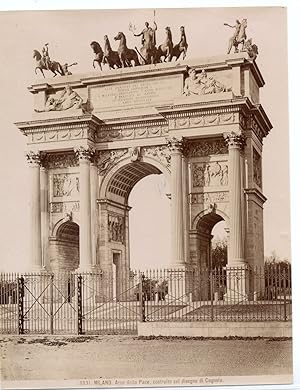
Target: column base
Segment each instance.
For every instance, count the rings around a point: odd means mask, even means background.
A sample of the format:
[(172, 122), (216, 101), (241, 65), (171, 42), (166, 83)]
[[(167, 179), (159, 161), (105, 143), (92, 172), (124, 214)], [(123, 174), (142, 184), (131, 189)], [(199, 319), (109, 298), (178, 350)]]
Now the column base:
[(236, 303), (248, 301), (248, 287), (249, 283), (248, 278), (248, 269), (246, 263), (239, 263), (235, 262), (237, 263), (231, 264), (226, 266), (226, 292), (224, 295), (224, 302), (228, 304), (236, 304)]
[(165, 299), (169, 304), (173, 302), (173, 303), (177, 305), (184, 304), (189, 300), (186, 289), (186, 265), (181, 263), (179, 264), (175, 264), (172, 268), (168, 270), (168, 293), (165, 297)]
[(30, 266), (28, 270), (29, 273), (46, 273), (47, 271), (45, 266), (33, 265), (34, 266)]

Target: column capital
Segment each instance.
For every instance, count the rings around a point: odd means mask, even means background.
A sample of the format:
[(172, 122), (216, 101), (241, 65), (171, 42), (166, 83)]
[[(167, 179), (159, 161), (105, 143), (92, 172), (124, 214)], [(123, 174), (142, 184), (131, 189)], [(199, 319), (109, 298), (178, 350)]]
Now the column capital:
[(231, 132), (229, 133), (224, 133), (223, 136), (226, 143), (229, 149), (232, 148), (238, 148), (242, 150), (243, 150), (244, 147), (246, 142), (246, 139), (244, 135), (240, 133)]
[(183, 137), (173, 137), (166, 138), (167, 142), (167, 145), (171, 153), (183, 153), (183, 152), (185, 141)]
[(25, 153), (25, 156), (30, 167), (31, 166), (40, 166), (41, 164), (41, 153), (38, 151), (29, 151)]
[(89, 146), (87, 147), (79, 146), (78, 148), (74, 148), (74, 150), (75, 154), (79, 161), (79, 162), (84, 161), (93, 161), (93, 159), (95, 155), (95, 149)]

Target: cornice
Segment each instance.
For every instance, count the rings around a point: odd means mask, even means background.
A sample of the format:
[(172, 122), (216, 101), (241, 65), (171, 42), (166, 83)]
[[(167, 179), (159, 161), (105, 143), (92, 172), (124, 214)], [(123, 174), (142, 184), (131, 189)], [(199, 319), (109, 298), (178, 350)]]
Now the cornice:
[(58, 127), (62, 129), (68, 126), (78, 127), (84, 125), (82, 124), (98, 126), (102, 121), (97, 117), (92, 114), (82, 114), (84, 115), (72, 116), (66, 116), (64, 117), (52, 118), (34, 119), (29, 121), (25, 121), (13, 123), (22, 131), (31, 129), (33, 130), (37, 129), (54, 128), (56, 129)]
[(255, 188), (246, 188), (248, 189), (244, 189), (244, 191), (248, 196), (251, 195), (257, 198), (261, 201), (262, 204), (266, 202), (267, 198), (262, 194), (262, 192)]

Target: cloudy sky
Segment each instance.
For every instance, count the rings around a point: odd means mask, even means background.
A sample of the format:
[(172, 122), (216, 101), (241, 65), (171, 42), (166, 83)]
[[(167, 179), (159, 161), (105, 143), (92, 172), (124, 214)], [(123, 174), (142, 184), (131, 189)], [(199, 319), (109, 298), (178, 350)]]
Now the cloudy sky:
[[(1, 190), (0, 215), (0, 247), (2, 263), (14, 268), (25, 265), (28, 261), (28, 203), (29, 195), (27, 166), (24, 156), (26, 148), (26, 139), (12, 123), (22, 120), (31, 119), (32, 105), (32, 96), (26, 88), (38, 79), (34, 74), (33, 49), (40, 50), (45, 42), (49, 42), (51, 58), (62, 62), (78, 62), (78, 66), (71, 69), (75, 73), (93, 72), (92, 64), (93, 56), (89, 45), (92, 40), (103, 42), (103, 37), (106, 33), (111, 39), (119, 31), (127, 32), (129, 48), (140, 44), (140, 38), (134, 38), (128, 30), (129, 21), (134, 23), (138, 29), (142, 29), (145, 21), (153, 22), (153, 8), (142, 10), (102, 10), (34, 12), (0, 12), (0, 55), (1, 71), (0, 75), (1, 145), (0, 164)], [(273, 8), (264, 7), (260, 8), (232, 8), (156, 9), (155, 16), (158, 25), (157, 42), (161, 43), (164, 39), (164, 26), (170, 25), (175, 43), (179, 38), (179, 25), (185, 25), (189, 46), (187, 60), (226, 53), (228, 39), (233, 32), (224, 23), (234, 24), (235, 19), (248, 18), (247, 34), (259, 47), (258, 64), (266, 83), (261, 92), (261, 102), (274, 127), (271, 133), (264, 141), (263, 167), (264, 193), (268, 199), (265, 205), (265, 254), (269, 255), (273, 250), (281, 257), (290, 258), (290, 203), (289, 180), (289, 135), (287, 73), (287, 45), (286, 10), (281, 7)], [(132, 192), (130, 200), (133, 207), (131, 229), (133, 266), (139, 266), (142, 256), (148, 256), (147, 261), (157, 267), (159, 257), (153, 248), (160, 247), (167, 262), (169, 254), (169, 241), (168, 202), (161, 193), (162, 183), (145, 179)], [(152, 202), (148, 202), (146, 208), (143, 196), (146, 190)], [(159, 217), (155, 224), (153, 220), (154, 210)], [(144, 240), (142, 247), (139, 240)], [(14, 1), (9, 6), (13, 8)]]

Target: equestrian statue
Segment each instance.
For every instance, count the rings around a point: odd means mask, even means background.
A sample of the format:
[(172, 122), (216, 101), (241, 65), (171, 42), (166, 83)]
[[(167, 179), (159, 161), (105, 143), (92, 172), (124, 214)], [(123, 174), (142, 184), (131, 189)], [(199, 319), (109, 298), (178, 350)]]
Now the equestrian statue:
[(35, 75), (39, 69), (45, 79), (45, 75), (43, 71), (43, 70), (47, 70), (51, 71), (54, 75), (53, 77), (54, 77), (59, 74), (59, 75), (64, 76), (65, 74), (63, 68), (60, 63), (56, 61), (52, 61), (50, 58), (48, 47), (49, 43), (46, 43), (43, 48), (42, 50), (42, 54), (37, 50), (33, 50), (33, 57), (36, 61), (35, 71)]
[[(235, 49), (234, 53), (243, 52), (247, 52), (251, 60), (255, 60), (258, 54), (258, 49), (257, 45), (253, 44), (252, 45), (252, 40), (251, 38), (247, 40), (246, 30), (247, 26), (247, 19), (243, 19), (241, 23), (239, 20), (236, 20), (236, 24), (234, 26), (227, 24), (229, 23), (224, 23), (224, 25), (235, 29), (233, 36), (229, 39), (229, 44), (227, 54), (231, 54), (230, 53), (233, 46)], [(242, 47), (239, 51), (238, 47), (242, 43)]]

